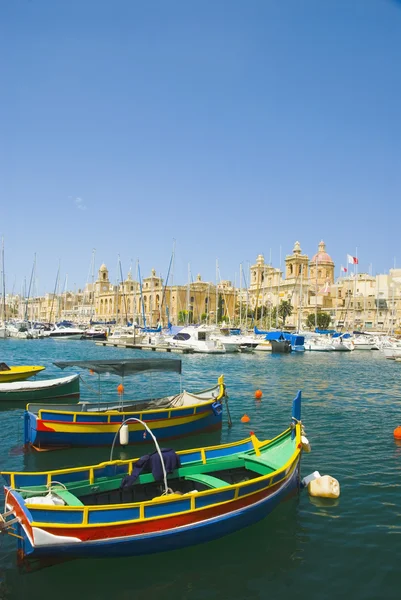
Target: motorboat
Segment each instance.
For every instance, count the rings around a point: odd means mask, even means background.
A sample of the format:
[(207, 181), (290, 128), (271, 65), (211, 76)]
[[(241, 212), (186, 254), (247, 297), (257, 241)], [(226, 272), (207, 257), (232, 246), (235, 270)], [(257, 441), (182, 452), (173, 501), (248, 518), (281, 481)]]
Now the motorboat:
[(10, 366), (3, 362), (0, 362), (0, 383), (19, 381), (27, 379), (31, 377), (44, 370), (46, 368), (43, 366), (33, 366), (29, 365), (15, 366)]
[(83, 335), (83, 330), (79, 328), (71, 326), (63, 325), (55, 325), (53, 329), (50, 332), (48, 337), (55, 339), (81, 339)]
[(191, 325), (182, 328), (175, 336), (165, 338), (169, 346), (179, 348), (187, 348), (197, 353), (218, 354), (226, 353), (226, 350), (220, 340), (212, 339), (212, 336), (215, 330), (213, 327), (202, 325)]

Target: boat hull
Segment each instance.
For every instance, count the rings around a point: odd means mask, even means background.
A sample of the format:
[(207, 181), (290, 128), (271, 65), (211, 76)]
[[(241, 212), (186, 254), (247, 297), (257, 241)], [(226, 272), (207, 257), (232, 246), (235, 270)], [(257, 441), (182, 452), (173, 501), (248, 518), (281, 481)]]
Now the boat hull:
[[(175, 411), (178, 415), (171, 417), (167, 416), (169, 411), (143, 413), (122, 413), (111, 415), (104, 414), (76, 413), (75, 422), (62, 421), (56, 413), (41, 411), (42, 419), (27, 410), (25, 414), (24, 431), (25, 443), (30, 444), (38, 448), (49, 448), (71, 446), (111, 446), (122, 421), (130, 417), (139, 418), (149, 425), (156, 436), (158, 440), (166, 440), (220, 429), (222, 425), (222, 414), (216, 414), (212, 407), (213, 402), (194, 410), (194, 407), (188, 407)], [(150, 437), (144, 430), (141, 424), (135, 423), (129, 423), (129, 444), (149, 443)]]
[(22, 381), (34, 376), (41, 371), (46, 368), (42, 366), (22, 366), (20, 367), (10, 367), (9, 370), (0, 371), (0, 383), (5, 383), (9, 382)]
[[(21, 506), (14, 507), (14, 511), (19, 514), (21, 524), (18, 533), (23, 539), (19, 541), (19, 546), (24, 556), (41, 558), (118, 557), (148, 554), (176, 549), (211, 541), (252, 525), (269, 515), (276, 506), (300, 489), (299, 458), (285, 481), (238, 498), (231, 502), (226, 502), (220, 497), (222, 503), (193, 512), (188, 512), (147, 522), (116, 524), (105, 524), (101, 527), (53, 527), (49, 526), (37, 528), (29, 525), (29, 512)], [(220, 495), (226, 493), (221, 489)]]
[[(73, 397), (78, 399), (80, 395), (79, 376), (77, 375), (72, 377), (67, 377), (51, 380), (36, 381), (14, 386), (13, 384), (0, 384), (0, 402), (21, 402), (25, 403), (29, 402), (42, 401), (49, 399), (53, 400), (56, 399)], [(52, 385), (48, 384), (52, 381)]]

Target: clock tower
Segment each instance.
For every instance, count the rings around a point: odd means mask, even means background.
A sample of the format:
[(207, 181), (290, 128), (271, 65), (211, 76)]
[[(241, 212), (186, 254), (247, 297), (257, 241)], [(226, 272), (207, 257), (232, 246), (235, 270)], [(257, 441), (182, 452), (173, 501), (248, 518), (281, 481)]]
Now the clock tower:
[(105, 264), (102, 264), (98, 272), (98, 278), (95, 283), (95, 288), (97, 293), (104, 293), (108, 291), (109, 291), (110, 285), (108, 270)]

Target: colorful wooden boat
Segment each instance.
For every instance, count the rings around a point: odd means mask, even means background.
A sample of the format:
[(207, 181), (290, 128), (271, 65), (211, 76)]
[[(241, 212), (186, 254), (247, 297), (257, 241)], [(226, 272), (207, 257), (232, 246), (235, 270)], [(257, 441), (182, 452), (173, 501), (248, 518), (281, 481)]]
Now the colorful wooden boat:
[[(223, 375), (214, 387), (195, 393), (186, 391), (162, 398), (108, 404), (99, 402), (87, 403), (79, 403), (73, 407), (58, 405), (53, 407), (49, 405), (29, 404), (25, 412), (24, 429), (24, 442), (38, 449), (53, 449), (58, 447), (111, 445), (116, 432), (123, 421), (129, 418), (140, 419), (150, 424), (158, 439), (163, 440), (220, 429), (222, 425), (222, 402), (226, 395)], [(142, 373), (148, 371), (174, 372), (181, 373), (181, 360), (156, 358), (107, 361), (94, 361), (60, 362), (54, 363), (62, 368), (73, 366), (88, 369), (99, 374), (110, 373), (125, 377), (130, 374)], [(140, 424), (132, 422), (128, 424), (130, 445), (150, 441)]]
[(22, 402), (43, 401), (47, 399), (52, 399), (72, 397), (79, 398), (80, 393), (79, 380), (79, 375), (75, 374), (70, 376), (45, 380), (29, 381), (6, 383), (0, 383), (0, 402)]
[(0, 383), (18, 381), (27, 379), (35, 375), (46, 368), (43, 366), (8, 366), (6, 363), (2, 362), (0, 364)]
[(57, 558), (137, 555), (175, 549), (211, 540), (234, 532), (262, 519), (300, 486), (300, 460), (302, 450), (300, 412), (301, 394), (299, 391), (293, 403), (293, 416), (290, 427), (270, 441), (261, 442), (255, 436), (237, 443), (179, 452), (180, 465), (164, 478), (164, 486), (149, 472), (140, 474), (132, 485), (124, 486), (128, 475), (132, 476), (139, 460), (107, 462), (92, 466), (37, 473), (4, 472), (6, 513), (2, 517), (2, 529), (17, 536), (20, 555)]

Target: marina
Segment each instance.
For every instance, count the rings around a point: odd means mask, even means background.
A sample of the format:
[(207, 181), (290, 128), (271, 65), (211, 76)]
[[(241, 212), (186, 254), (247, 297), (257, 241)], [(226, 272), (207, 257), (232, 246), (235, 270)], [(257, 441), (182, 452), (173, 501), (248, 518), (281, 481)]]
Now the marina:
[(401, 313), (400, 210), (401, 0), (307, 0), (173, 2), (32, 0), (2, 3), (0, 47), (2, 59), (0, 285), (0, 600), (329, 600), (399, 600), (401, 578)]
[[(399, 371), (394, 361), (386, 360), (381, 352), (353, 352), (348, 353), (306, 352), (283, 353), (230, 353), (221, 355), (189, 354), (183, 356), (183, 386), (207, 387), (208, 382), (224, 373), (233, 425), (229, 428), (224, 415), (221, 433), (205, 434), (171, 442), (175, 450), (184, 450), (191, 447), (239, 441), (254, 431), (259, 439), (270, 439), (280, 432), (280, 425), (288, 420), (288, 402), (298, 389), (303, 389), (302, 417), (313, 451), (303, 455), (301, 465), (302, 476), (317, 470), (323, 474), (329, 473), (340, 481), (342, 493), (338, 500), (326, 501), (308, 495), (306, 491), (277, 507), (269, 517), (250, 527), (224, 538), (188, 548), (158, 555), (163, 557), (162, 565), (153, 576), (151, 589), (157, 589), (169, 582), (165, 597), (172, 598), (182, 593), (182, 586), (197, 586), (199, 593), (229, 593), (231, 598), (247, 598), (255, 588), (260, 595), (267, 585), (278, 599), (289, 589), (306, 592), (312, 586), (330, 585), (334, 593), (350, 568), (368, 576), (370, 560), (375, 559), (374, 593), (391, 598), (393, 581), (388, 569), (395, 568), (400, 555), (398, 540), (398, 488), (391, 485), (394, 475), (401, 472), (399, 464), (399, 448), (393, 438), (393, 429), (399, 422)], [(15, 539), (4, 534), (0, 539), (3, 556), (3, 584), (23, 595), (36, 589), (44, 598), (50, 597), (43, 590), (44, 580), (54, 586), (58, 578), (70, 575), (71, 585), (66, 581), (58, 596), (66, 599), (72, 592), (72, 580), (79, 579), (81, 592), (90, 594), (89, 582), (78, 573), (94, 573), (102, 582), (102, 599), (111, 594), (114, 587), (124, 580), (123, 589), (132, 589), (123, 577), (127, 568), (137, 568), (135, 588), (139, 594), (149, 592), (148, 574), (155, 560), (151, 556), (111, 559), (78, 559), (31, 572), (21, 572), (15, 561)], [(77, 467), (109, 460), (110, 448), (73, 448), (50, 453), (20, 452), (22, 444), (23, 409), (2, 411), (4, 426), (0, 432), (0, 444), (3, 456), (2, 470), (23, 472), (61, 469), (73, 465)], [(52, 360), (86, 360), (90, 344), (91, 356), (97, 360), (124, 359), (127, 355), (124, 349), (100, 346), (93, 342), (38, 340), (35, 344), (38, 362), (45, 365), (48, 378), (60, 373)], [(247, 576), (239, 582), (223, 582), (215, 575), (200, 581), (191, 564), (204, 569), (217, 552), (222, 572), (231, 572), (232, 568), (246, 570)], [(8, 340), (4, 356), (9, 364), (28, 363), (33, 354), (30, 341)], [(105, 380), (104, 402), (118, 402), (118, 378), (111, 376)], [(163, 394), (174, 384), (173, 373), (162, 380), (152, 378), (151, 386), (152, 394)], [(90, 401), (97, 379), (88, 375), (81, 384), (81, 401)], [(114, 450), (114, 460), (138, 456), (137, 446), (117, 446)], [(370, 584), (351, 586), (350, 591), (363, 599), (373, 592)], [(374, 452), (374, 458), (364, 450), (365, 442), (363, 423), (375, 422), (375, 428), (369, 427), (369, 446)], [(149, 382), (139, 374), (143, 398), (149, 391)], [(98, 574), (102, 564), (114, 571), (105, 578)], [(185, 570), (178, 576), (170, 575), (178, 561)], [(263, 390), (263, 398), (255, 400), (255, 389)], [(131, 350), (129, 357), (144, 356), (141, 351)], [(240, 423), (244, 414), (249, 415), (249, 423)], [(240, 552), (244, 545), (247, 549), (246, 557)]]

